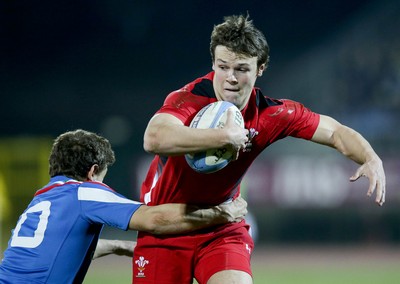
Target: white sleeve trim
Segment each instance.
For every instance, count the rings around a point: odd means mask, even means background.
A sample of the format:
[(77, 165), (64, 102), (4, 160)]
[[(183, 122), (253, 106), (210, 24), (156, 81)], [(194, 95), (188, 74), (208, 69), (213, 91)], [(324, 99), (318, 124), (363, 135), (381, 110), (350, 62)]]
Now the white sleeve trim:
[(92, 201), (110, 203), (114, 203), (135, 204), (143, 204), (126, 198), (123, 198), (109, 191), (107, 191), (99, 189), (87, 187), (79, 187), (78, 190), (78, 200), (87, 201)]

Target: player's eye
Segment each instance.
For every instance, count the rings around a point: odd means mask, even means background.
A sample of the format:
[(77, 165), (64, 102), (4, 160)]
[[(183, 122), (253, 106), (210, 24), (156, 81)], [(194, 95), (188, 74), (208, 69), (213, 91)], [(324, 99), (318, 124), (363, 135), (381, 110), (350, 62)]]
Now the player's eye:
[(247, 68), (242, 67), (237, 69), (239, 72), (245, 73), (243, 72), (247, 72), (250, 70)]

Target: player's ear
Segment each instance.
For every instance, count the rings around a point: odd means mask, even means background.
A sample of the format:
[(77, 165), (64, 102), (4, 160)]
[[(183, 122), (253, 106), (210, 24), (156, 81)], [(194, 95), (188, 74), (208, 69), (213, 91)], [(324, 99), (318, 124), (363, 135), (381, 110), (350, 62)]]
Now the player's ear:
[(94, 181), (94, 176), (97, 174), (98, 170), (98, 166), (99, 165), (96, 164), (92, 165), (87, 175), (87, 179), (92, 181), (93, 179)]
[(262, 76), (263, 73), (265, 69), (266, 64), (265, 66), (265, 64), (261, 64), (259, 68), (258, 67), (258, 71), (257, 75), (258, 77)]

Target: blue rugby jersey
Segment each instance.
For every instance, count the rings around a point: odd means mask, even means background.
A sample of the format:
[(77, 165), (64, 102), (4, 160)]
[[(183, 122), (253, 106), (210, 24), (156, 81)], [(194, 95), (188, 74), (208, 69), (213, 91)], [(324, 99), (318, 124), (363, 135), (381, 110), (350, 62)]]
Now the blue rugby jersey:
[(20, 217), (10, 239), (0, 267), (0, 283), (81, 283), (83, 280), (91, 261), (99, 236), (104, 224), (127, 231), (131, 216), (143, 204), (128, 199), (117, 193), (105, 184), (97, 182), (79, 182), (63, 176), (56, 176), (50, 180), (49, 184), (37, 192), (28, 207)]

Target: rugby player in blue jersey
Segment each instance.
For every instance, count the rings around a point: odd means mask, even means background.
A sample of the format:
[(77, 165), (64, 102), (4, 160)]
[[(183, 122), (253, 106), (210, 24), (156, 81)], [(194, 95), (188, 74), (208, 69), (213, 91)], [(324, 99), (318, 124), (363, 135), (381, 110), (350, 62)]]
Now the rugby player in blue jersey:
[(20, 217), (13, 232), (0, 267), (0, 283), (82, 283), (93, 256), (99, 236), (104, 224), (124, 230), (142, 230), (156, 234), (171, 234), (188, 232), (209, 226), (231, 222), (240, 221), (246, 212), (246, 203), (243, 199), (225, 205), (203, 208), (182, 204), (167, 204), (156, 206), (146, 206), (141, 203), (127, 199), (102, 182), (108, 170), (115, 161), (114, 153), (108, 140), (94, 133), (83, 130), (74, 130), (61, 135), (54, 141), (49, 160), (50, 182), (35, 193), (34, 198)]

